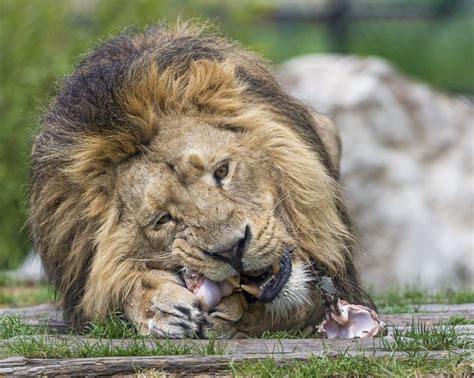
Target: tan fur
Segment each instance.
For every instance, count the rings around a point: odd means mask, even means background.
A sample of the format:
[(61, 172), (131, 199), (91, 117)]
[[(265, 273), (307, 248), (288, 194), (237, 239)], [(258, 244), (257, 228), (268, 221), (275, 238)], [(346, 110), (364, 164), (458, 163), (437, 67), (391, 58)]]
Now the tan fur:
[[(90, 58), (74, 74), (84, 78), (76, 83), (73, 75), (68, 90), (79, 94), (75, 103), (83, 107), (68, 109), (61, 95), (45, 119), (43, 132), (38, 137), (33, 154), (32, 205), (31, 221), (36, 244), (52, 281), (65, 295), (65, 311), (76, 323), (103, 318), (109, 311), (122, 310), (130, 320), (138, 323), (139, 332), (161, 336), (188, 337), (201, 332), (229, 337), (240, 331), (256, 335), (267, 329), (299, 329), (317, 321), (323, 314), (319, 296), (309, 282), (315, 279), (315, 271), (333, 276), (341, 291), (355, 298), (364, 299), (353, 264), (353, 241), (338, 182), (340, 148), (337, 133), (328, 121), (315, 113), (314, 120), (307, 109), (283, 93), (258, 58), (219, 38), (210, 39), (198, 31), (184, 28), (153, 31), (146, 35), (134, 35), (120, 44), (143, 50), (109, 82), (113, 89), (104, 94), (93, 79), (89, 92), (73, 91), (100, 67), (115, 62), (109, 47), (102, 59)], [(294, 247), (293, 262), (301, 268), (291, 282), (302, 292), (292, 293), (288, 286), (274, 305), (249, 305), (239, 293), (226, 298), (212, 314), (202, 314), (191, 293), (185, 288), (177, 273), (184, 265), (218, 282), (237, 273), (227, 262), (210, 258), (208, 253), (225, 249), (241, 238), (247, 226), (254, 236), (242, 260), (244, 270), (261, 269), (278, 261), (286, 244)], [(195, 41), (183, 57), (167, 65), (159, 61), (166, 46), (184, 46), (189, 39)], [(218, 186), (212, 174), (222, 161), (229, 161), (229, 174)], [(152, 225), (157, 213), (170, 213), (172, 221), (156, 229)], [(89, 123), (67, 130), (77, 120), (73, 117), (85, 118)], [(90, 102), (113, 93), (112, 97), (92, 108)], [(205, 46), (197, 59), (191, 59), (199, 43)], [(286, 311), (300, 303), (300, 307), (290, 320)], [(214, 47), (219, 59), (205, 56)], [(62, 146), (64, 135), (71, 135), (71, 142)], [(111, 107), (110, 114), (101, 109), (102, 105)], [(88, 99), (88, 93), (96, 90), (97, 94)]]

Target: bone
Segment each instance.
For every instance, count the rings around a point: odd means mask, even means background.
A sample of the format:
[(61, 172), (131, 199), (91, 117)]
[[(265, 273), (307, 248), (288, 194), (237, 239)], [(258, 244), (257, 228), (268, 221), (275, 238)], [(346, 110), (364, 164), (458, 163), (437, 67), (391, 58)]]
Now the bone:
[(338, 299), (336, 305), (337, 307), (331, 306), (330, 311), (330, 316), (322, 322), (317, 331), (323, 336), (330, 339), (335, 338), (368, 338), (385, 334), (385, 324), (379, 320), (376, 312), (369, 308), (362, 305), (351, 304), (343, 300)]

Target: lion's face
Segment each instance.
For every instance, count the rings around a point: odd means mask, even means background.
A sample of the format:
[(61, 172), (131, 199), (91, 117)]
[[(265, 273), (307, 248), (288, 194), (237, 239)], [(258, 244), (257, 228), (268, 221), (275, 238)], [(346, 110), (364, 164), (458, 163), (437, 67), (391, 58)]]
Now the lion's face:
[[(220, 128), (188, 118), (165, 122), (144, 155), (132, 158), (120, 167), (118, 173), (117, 192), (123, 207), (122, 223), (123, 233), (128, 234), (133, 243), (130, 249), (130, 257), (146, 261), (148, 267), (171, 270), (187, 267), (215, 281), (221, 281), (238, 274), (263, 289), (268, 285), (265, 301), (287, 307), (293, 298), (304, 300), (306, 292), (304, 273), (300, 262), (296, 261), (291, 265), (293, 242), (278, 214), (280, 197), (273, 184), (271, 165), (244, 132)], [(272, 277), (272, 266), (281, 266), (281, 271)]]

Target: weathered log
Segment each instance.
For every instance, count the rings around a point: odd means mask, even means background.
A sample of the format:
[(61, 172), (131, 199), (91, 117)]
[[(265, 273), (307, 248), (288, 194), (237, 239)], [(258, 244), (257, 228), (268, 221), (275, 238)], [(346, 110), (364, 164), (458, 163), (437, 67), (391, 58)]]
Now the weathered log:
[[(64, 359), (31, 359), (23, 357), (12, 357), (0, 361), (0, 374), (11, 375), (74, 375), (127, 374), (139, 372), (148, 369), (176, 373), (182, 372), (191, 373), (198, 373), (215, 372), (229, 369), (229, 363), (254, 362), (267, 358), (273, 359), (279, 367), (295, 361), (306, 361), (315, 357), (328, 357), (332, 358), (341, 356), (341, 352), (335, 351), (317, 351), (315, 352), (296, 352), (284, 354), (276, 353), (270, 355), (266, 354), (240, 354), (216, 356), (171, 356), (149, 357), (118, 357), (96, 358)], [(344, 353), (344, 357), (363, 357), (380, 358), (387, 357), (401, 359), (409, 359), (410, 355), (404, 352), (364, 351), (348, 351)], [(443, 359), (448, 355), (462, 355), (468, 351), (462, 350), (454, 350), (449, 352), (445, 351), (437, 351), (427, 352), (425, 359)]]
[(421, 313), (449, 313), (456, 314), (469, 313), (474, 316), (474, 303), (465, 303), (463, 304), (431, 304), (413, 305), (412, 307), (414, 311)]
[[(381, 347), (381, 339), (318, 339), (241, 339), (239, 340), (218, 340), (214, 341), (214, 350), (221, 354), (272, 354), (276, 353), (281, 354), (300, 352), (316, 352), (347, 350), (373, 350)], [(209, 340), (195, 340), (191, 339), (175, 340), (160, 340), (151, 338), (139, 339), (99, 339), (77, 336), (55, 335), (38, 335), (34, 336), (18, 336), (2, 341), (6, 343), (19, 341), (23, 342), (34, 341), (42, 341), (49, 345), (60, 344), (65, 345), (72, 350), (78, 347), (84, 346), (93, 347), (114, 347), (126, 348), (137, 344), (141, 345), (150, 350), (160, 345), (166, 346), (170, 344), (177, 347), (182, 346), (197, 351), (205, 350), (209, 344)], [(383, 338), (385, 343), (393, 341), (392, 337)]]
[(63, 320), (62, 312), (58, 309), (56, 305), (49, 303), (45, 303), (43, 304), (29, 307), (9, 308), (0, 308), (0, 316), (5, 315), (15, 315), (20, 316), (24, 318), (37, 319), (53, 319), (59, 321)]
[[(311, 352), (344, 351), (349, 350), (353, 351), (386, 349), (390, 344), (394, 343), (393, 330), (389, 330), (389, 335), (382, 338), (365, 339), (265, 339), (215, 340), (213, 347), (216, 353), (227, 354), (283, 354), (301, 352)], [(93, 348), (127, 348), (138, 344), (150, 350), (160, 345), (191, 348), (196, 351), (206, 350), (210, 340), (195, 340), (191, 339), (177, 340), (160, 340), (152, 338), (136, 339), (119, 339), (95, 338), (73, 335), (37, 335), (35, 336), (17, 336), (2, 342), (6, 343), (19, 341), (23, 342), (40, 340), (48, 345), (60, 344), (65, 345), (71, 350), (86, 346)], [(474, 341), (474, 325), (464, 325), (462, 326), (453, 326), (453, 330), (458, 334), (464, 336), (466, 340)]]
[(380, 319), (385, 322), (387, 326), (403, 326), (424, 324), (427, 325), (440, 325), (445, 323), (449, 321), (452, 317), (457, 316), (461, 316), (468, 320), (474, 320), (474, 307), (473, 311), (459, 312), (422, 313), (393, 314), (381, 315)]

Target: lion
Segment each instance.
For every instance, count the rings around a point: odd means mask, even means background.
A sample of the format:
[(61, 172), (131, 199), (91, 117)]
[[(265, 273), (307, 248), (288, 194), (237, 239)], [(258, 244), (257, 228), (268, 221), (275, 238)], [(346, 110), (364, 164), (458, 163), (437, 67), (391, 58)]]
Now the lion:
[[(284, 92), (272, 75), (269, 65), (256, 55), (204, 28), (191, 25), (168, 26), (163, 24), (142, 32), (128, 31), (94, 49), (62, 83), (55, 98), (44, 114), (32, 151), (30, 222), (34, 247), (41, 257), (47, 278), (60, 294), (65, 318), (78, 328), (118, 311), (137, 327), (138, 333), (170, 338), (258, 336), (269, 330), (305, 330), (322, 320), (325, 310), (317, 285), (318, 276), (330, 276), (342, 297), (353, 302), (373, 304), (361, 285), (355, 265), (356, 243), (339, 182), (340, 140), (333, 124)], [(189, 269), (216, 283), (236, 276), (265, 294), (257, 298), (242, 290), (233, 292), (207, 312), (183, 282), (182, 269)]]

